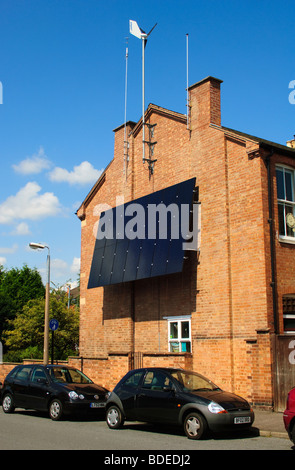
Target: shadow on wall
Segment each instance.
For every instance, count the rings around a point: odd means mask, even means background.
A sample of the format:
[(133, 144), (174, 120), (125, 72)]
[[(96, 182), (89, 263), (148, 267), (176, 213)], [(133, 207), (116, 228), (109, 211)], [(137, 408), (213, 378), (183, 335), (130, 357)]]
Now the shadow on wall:
[(191, 315), (196, 309), (197, 283), (197, 274), (198, 256), (197, 252), (190, 251), (185, 253), (185, 256), (182, 273), (178, 273), (108, 286), (104, 287), (103, 308), (103, 323), (109, 320), (129, 318), (133, 318), (136, 323), (141, 322), (162, 320), (165, 317), (170, 316)]

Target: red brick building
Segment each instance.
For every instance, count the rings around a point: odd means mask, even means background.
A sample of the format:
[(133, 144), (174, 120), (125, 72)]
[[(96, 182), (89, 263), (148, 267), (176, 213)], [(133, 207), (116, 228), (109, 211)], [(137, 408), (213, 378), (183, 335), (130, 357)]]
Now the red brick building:
[[(274, 143), (221, 126), (220, 95), (221, 81), (211, 76), (189, 87), (189, 120), (185, 115), (150, 104), (145, 113), (146, 130), (145, 159), (143, 162), (142, 122), (129, 122), (115, 129), (114, 157), (86, 198), (77, 212), (81, 222), (80, 356), (79, 365), (95, 379), (111, 388), (129, 368), (145, 365), (175, 365), (193, 369), (209, 377), (221, 387), (240, 394), (256, 405), (281, 409), (284, 405), (286, 389), (294, 385), (295, 311), (295, 233), (292, 226), (295, 201), (295, 149)], [(115, 208), (118, 203), (118, 195), (126, 203), (157, 192), (195, 177), (194, 201), (201, 207), (201, 238), (198, 251), (185, 251), (182, 272), (88, 288), (96, 240), (95, 235), (102, 203)]]

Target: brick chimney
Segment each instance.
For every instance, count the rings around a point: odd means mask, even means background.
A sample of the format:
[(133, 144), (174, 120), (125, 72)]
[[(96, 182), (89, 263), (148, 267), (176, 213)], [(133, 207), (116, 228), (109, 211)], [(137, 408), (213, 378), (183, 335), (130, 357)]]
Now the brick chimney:
[(189, 102), (191, 109), (191, 117), (190, 121), (192, 130), (205, 126), (207, 126), (211, 123), (220, 126), (221, 124), (220, 88), (222, 80), (209, 76), (208, 77), (200, 81), (189, 87)]

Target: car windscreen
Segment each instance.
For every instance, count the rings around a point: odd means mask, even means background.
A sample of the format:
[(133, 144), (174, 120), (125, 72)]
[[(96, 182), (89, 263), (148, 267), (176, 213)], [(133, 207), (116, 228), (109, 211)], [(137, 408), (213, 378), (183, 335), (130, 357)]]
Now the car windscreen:
[(59, 367), (49, 367), (48, 370), (49, 375), (52, 381), (58, 383), (66, 383), (85, 384), (89, 384), (93, 383), (87, 376), (80, 371), (76, 369), (71, 369)]
[(192, 372), (184, 371), (178, 371), (180, 370), (173, 372), (172, 371), (171, 375), (178, 383), (184, 391), (188, 391), (188, 392), (192, 391), (221, 390), (214, 383), (202, 376), (198, 374)]

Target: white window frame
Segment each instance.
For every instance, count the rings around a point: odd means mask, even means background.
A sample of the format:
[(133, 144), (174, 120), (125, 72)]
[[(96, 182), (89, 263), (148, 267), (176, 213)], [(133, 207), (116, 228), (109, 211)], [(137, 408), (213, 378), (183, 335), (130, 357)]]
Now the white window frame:
[[(192, 352), (191, 329), (191, 315), (187, 315), (185, 316), (177, 316), (165, 317), (163, 318), (167, 320), (168, 334), (168, 351), (177, 353), (180, 352), (180, 353), (187, 352)], [(181, 335), (181, 323), (183, 322), (188, 322), (189, 324), (189, 337), (187, 338), (182, 338)], [(171, 325), (173, 323), (178, 323), (177, 330), (178, 330), (178, 334), (177, 338), (172, 338), (170, 337)], [(189, 343), (190, 347), (190, 351), (185, 350), (184, 352), (181, 345), (185, 343)], [(173, 343), (178, 343), (179, 347), (177, 351), (173, 351)]]
[[(292, 201), (285, 199), (279, 199), (277, 193), (277, 197), (278, 211), (280, 205), (284, 207), (284, 221), (285, 233), (284, 235), (279, 233), (280, 232), (278, 229), (279, 238), (282, 242), (283, 241), (291, 243), (295, 243), (295, 232), (290, 227), (290, 232), (291, 230), (294, 235), (287, 235), (286, 232), (286, 212), (285, 208), (288, 207), (292, 207), (292, 211), (295, 218), (295, 170), (292, 168), (282, 164), (278, 164), (277, 166), (276, 164), (276, 171), (278, 170), (283, 171), (284, 176), (286, 172), (287, 172), (291, 174), (292, 178), (291, 177), (292, 187), (292, 195), (293, 199)], [(284, 187), (285, 186), (285, 177), (284, 177)], [(285, 187), (284, 188), (284, 191), (286, 195), (286, 191)], [(278, 181), (277, 184), (278, 186)]]
[[(295, 296), (294, 294), (290, 294), (288, 295), (283, 296), (283, 319), (290, 320), (292, 320), (295, 324), (295, 313), (293, 313), (291, 309), (291, 313), (288, 308), (284, 308), (284, 301), (285, 299), (288, 303), (288, 300), (293, 301), (295, 304)], [(294, 335), (294, 329), (289, 330), (286, 326), (284, 321), (284, 334), (290, 334)]]

